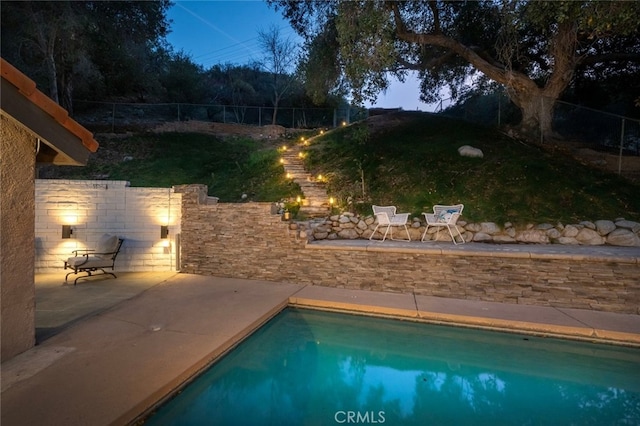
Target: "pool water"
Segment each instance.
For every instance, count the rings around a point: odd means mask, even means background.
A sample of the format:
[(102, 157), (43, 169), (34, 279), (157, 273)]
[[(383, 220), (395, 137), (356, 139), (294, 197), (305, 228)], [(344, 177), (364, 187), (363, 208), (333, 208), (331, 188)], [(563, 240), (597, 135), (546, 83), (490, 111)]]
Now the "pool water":
[(352, 424), (432, 425), (640, 425), (640, 350), (613, 346), (386, 319), (288, 308), (243, 342), (150, 416), (145, 425), (327, 425)]

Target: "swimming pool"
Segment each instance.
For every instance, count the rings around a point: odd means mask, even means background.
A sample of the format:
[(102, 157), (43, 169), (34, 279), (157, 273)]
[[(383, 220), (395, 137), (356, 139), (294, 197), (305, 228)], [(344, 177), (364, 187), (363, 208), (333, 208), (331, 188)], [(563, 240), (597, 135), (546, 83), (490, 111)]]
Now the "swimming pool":
[(546, 338), (300, 309), (287, 308), (196, 379), (147, 419), (146, 425), (325, 425), (350, 424), (427, 425), (508, 425), (541, 424), (565, 425), (640, 424), (640, 350), (636, 349)]

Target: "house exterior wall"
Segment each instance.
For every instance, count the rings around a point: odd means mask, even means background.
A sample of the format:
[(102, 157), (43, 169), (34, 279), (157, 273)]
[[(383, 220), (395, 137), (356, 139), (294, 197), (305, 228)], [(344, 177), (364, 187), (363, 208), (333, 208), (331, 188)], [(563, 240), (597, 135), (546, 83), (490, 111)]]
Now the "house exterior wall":
[(621, 313), (640, 314), (640, 266), (635, 258), (615, 260), (595, 257), (536, 258), (496, 252), (435, 254), (416, 250), (404, 252), (392, 249), (361, 250), (310, 244), (277, 215), (270, 214), (269, 203), (206, 204), (206, 187), (201, 184), (175, 188), (183, 193), (181, 272), (344, 288), (408, 293), (453, 298), (584, 309)]
[(0, 119), (0, 257), (1, 350), (0, 359), (4, 361), (33, 347), (35, 343), (35, 328), (34, 324), (35, 304), (34, 271), (34, 187), (36, 138), (2, 113)]
[[(170, 188), (133, 188), (125, 181), (83, 180), (51, 180), (37, 179), (35, 183), (36, 207), (35, 243), (36, 247), (35, 269), (37, 273), (68, 272), (63, 270), (64, 260), (71, 256), (73, 250), (94, 248), (102, 234), (118, 235), (124, 242), (115, 264), (115, 271), (176, 271), (181, 217), (181, 194), (177, 194)], [(62, 240), (62, 225), (71, 225), (73, 233), (71, 238)], [(169, 238), (161, 240), (160, 225), (169, 225)]]

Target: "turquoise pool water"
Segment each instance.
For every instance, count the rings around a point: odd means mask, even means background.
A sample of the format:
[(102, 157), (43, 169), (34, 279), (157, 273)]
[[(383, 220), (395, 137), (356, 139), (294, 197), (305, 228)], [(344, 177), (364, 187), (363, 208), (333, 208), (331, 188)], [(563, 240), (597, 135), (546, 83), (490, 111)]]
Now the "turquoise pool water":
[(299, 309), (286, 309), (204, 373), (147, 419), (146, 425), (299, 425), (377, 424), (395, 425), (640, 425), (640, 350), (636, 349), (511, 334)]

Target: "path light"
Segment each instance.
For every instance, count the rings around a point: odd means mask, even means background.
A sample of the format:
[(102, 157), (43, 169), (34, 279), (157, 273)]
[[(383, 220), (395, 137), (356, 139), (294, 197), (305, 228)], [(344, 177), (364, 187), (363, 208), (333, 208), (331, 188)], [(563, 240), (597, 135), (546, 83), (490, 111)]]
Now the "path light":
[(333, 197), (330, 197), (329, 199), (329, 203), (332, 208), (335, 201)]
[(303, 137), (301, 137), (301, 141), (304, 142), (305, 140), (305, 138)]
[(320, 130), (320, 134), (323, 135), (324, 134), (324, 130)]
[(343, 121), (342, 124), (342, 126), (346, 126), (347, 125), (346, 121)]
[(299, 205), (301, 202), (301, 197), (298, 195), (296, 198), (296, 201)]
[(286, 151), (287, 150), (287, 146), (285, 145), (282, 146), (282, 151)]
[(284, 164), (285, 161), (284, 158), (280, 158), (279, 162), (282, 164)]
[(323, 178), (322, 174), (318, 174), (317, 179), (318, 181), (322, 181), (323, 179)]
[(291, 173), (287, 172), (286, 174), (286, 178), (289, 179), (291, 179)]
[(298, 157), (299, 155), (299, 158), (303, 159), (305, 156), (303, 152), (299, 152)]

